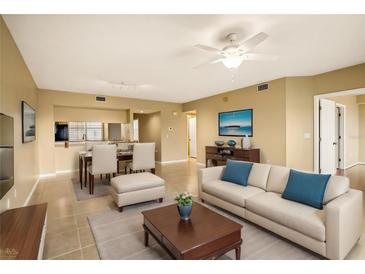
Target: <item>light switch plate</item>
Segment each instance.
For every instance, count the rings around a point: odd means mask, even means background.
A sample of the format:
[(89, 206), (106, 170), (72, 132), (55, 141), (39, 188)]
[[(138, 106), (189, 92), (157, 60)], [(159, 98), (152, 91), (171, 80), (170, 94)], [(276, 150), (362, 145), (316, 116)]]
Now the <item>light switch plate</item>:
[(311, 133), (304, 133), (304, 139), (310, 139), (311, 137)]

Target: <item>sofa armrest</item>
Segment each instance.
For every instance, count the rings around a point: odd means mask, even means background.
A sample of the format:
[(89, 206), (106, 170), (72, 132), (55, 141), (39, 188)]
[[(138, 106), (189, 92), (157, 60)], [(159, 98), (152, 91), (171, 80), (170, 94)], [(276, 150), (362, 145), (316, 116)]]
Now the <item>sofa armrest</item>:
[(221, 178), (223, 173), (225, 169), (225, 166), (217, 166), (215, 167), (203, 168), (199, 170), (198, 175), (198, 182), (199, 198), (201, 195), (202, 189), (202, 185), (205, 181), (206, 182), (214, 180), (217, 180)]
[(363, 196), (362, 191), (351, 189), (348, 192), (340, 196), (329, 203), (325, 206), (326, 212), (326, 257), (330, 259), (343, 259), (349, 252), (361, 236), (363, 217), (363, 201), (362, 203)]

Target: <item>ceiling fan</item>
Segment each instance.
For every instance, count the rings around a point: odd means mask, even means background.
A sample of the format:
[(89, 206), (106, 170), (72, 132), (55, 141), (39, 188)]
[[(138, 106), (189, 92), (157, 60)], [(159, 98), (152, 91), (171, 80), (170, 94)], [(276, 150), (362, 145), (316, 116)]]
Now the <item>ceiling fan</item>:
[(131, 90), (135, 91), (137, 86), (136, 84), (128, 84), (123, 81), (117, 82), (113, 82), (112, 81), (108, 82), (112, 85), (112, 88), (116, 88), (124, 91), (131, 91)]
[(205, 65), (218, 63), (220, 62), (224, 64), (224, 66), (230, 69), (238, 68), (243, 61), (271, 61), (275, 60), (279, 57), (275, 55), (260, 54), (258, 53), (252, 53), (251, 50), (255, 48), (259, 44), (269, 37), (265, 32), (260, 32), (249, 39), (241, 43), (238, 40), (238, 33), (231, 33), (226, 36), (226, 39), (231, 43), (220, 50), (216, 48), (204, 45), (198, 44), (194, 46), (201, 49), (207, 51), (216, 53), (218, 56), (204, 63), (194, 67), (194, 68), (198, 68)]
[(118, 89), (122, 91), (123, 92), (135, 92), (135, 91), (143, 89), (146, 90), (154, 89), (154, 86), (149, 84), (141, 84), (131, 83), (127, 83), (123, 81), (103, 81), (106, 83), (111, 86), (112, 89)]

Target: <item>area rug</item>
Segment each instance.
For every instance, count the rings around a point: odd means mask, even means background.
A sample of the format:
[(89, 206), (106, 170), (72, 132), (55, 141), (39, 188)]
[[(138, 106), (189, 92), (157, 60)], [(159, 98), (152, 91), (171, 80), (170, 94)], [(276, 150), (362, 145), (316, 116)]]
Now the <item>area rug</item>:
[(81, 189), (79, 179), (74, 178), (72, 181), (73, 188), (77, 201), (81, 201), (97, 197), (100, 197), (105, 196), (110, 194), (110, 188), (111, 190), (110, 182), (105, 178), (101, 181), (100, 178), (95, 178), (94, 185), (94, 194), (92, 195), (89, 194), (89, 190), (88, 186)]
[[(129, 259), (134, 260), (171, 259), (169, 255), (154, 241), (153, 237), (150, 237), (149, 247), (144, 247), (144, 235), (142, 226), (143, 218), (141, 211), (161, 206), (165, 206), (173, 203), (172, 199), (161, 204), (154, 202), (145, 203), (127, 207), (125, 207), (123, 213), (118, 212), (116, 208), (105, 211), (88, 217), (89, 223), (94, 236), (97, 248), (101, 259)], [(241, 259), (256, 260), (313, 260), (320, 259), (320, 257), (265, 230), (230, 214), (213, 206), (202, 204), (205, 206), (243, 225), (242, 237), (243, 241), (241, 251)], [(231, 251), (218, 259), (235, 259), (234, 251)]]

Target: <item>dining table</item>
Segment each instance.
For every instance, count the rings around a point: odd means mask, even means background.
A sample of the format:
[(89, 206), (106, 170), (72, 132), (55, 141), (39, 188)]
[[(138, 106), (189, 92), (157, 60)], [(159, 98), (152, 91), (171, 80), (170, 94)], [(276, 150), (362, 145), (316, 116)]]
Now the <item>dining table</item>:
[[(79, 152), (79, 177), (81, 189), (83, 186), (83, 179), (85, 188), (87, 185), (87, 170), (88, 164), (92, 162), (92, 151), (83, 151)], [(122, 161), (131, 161), (133, 158), (133, 150), (122, 150), (118, 149), (117, 154), (117, 162), (118, 160), (117, 168), (117, 172), (119, 175), (120, 170), (119, 169), (119, 162)]]

